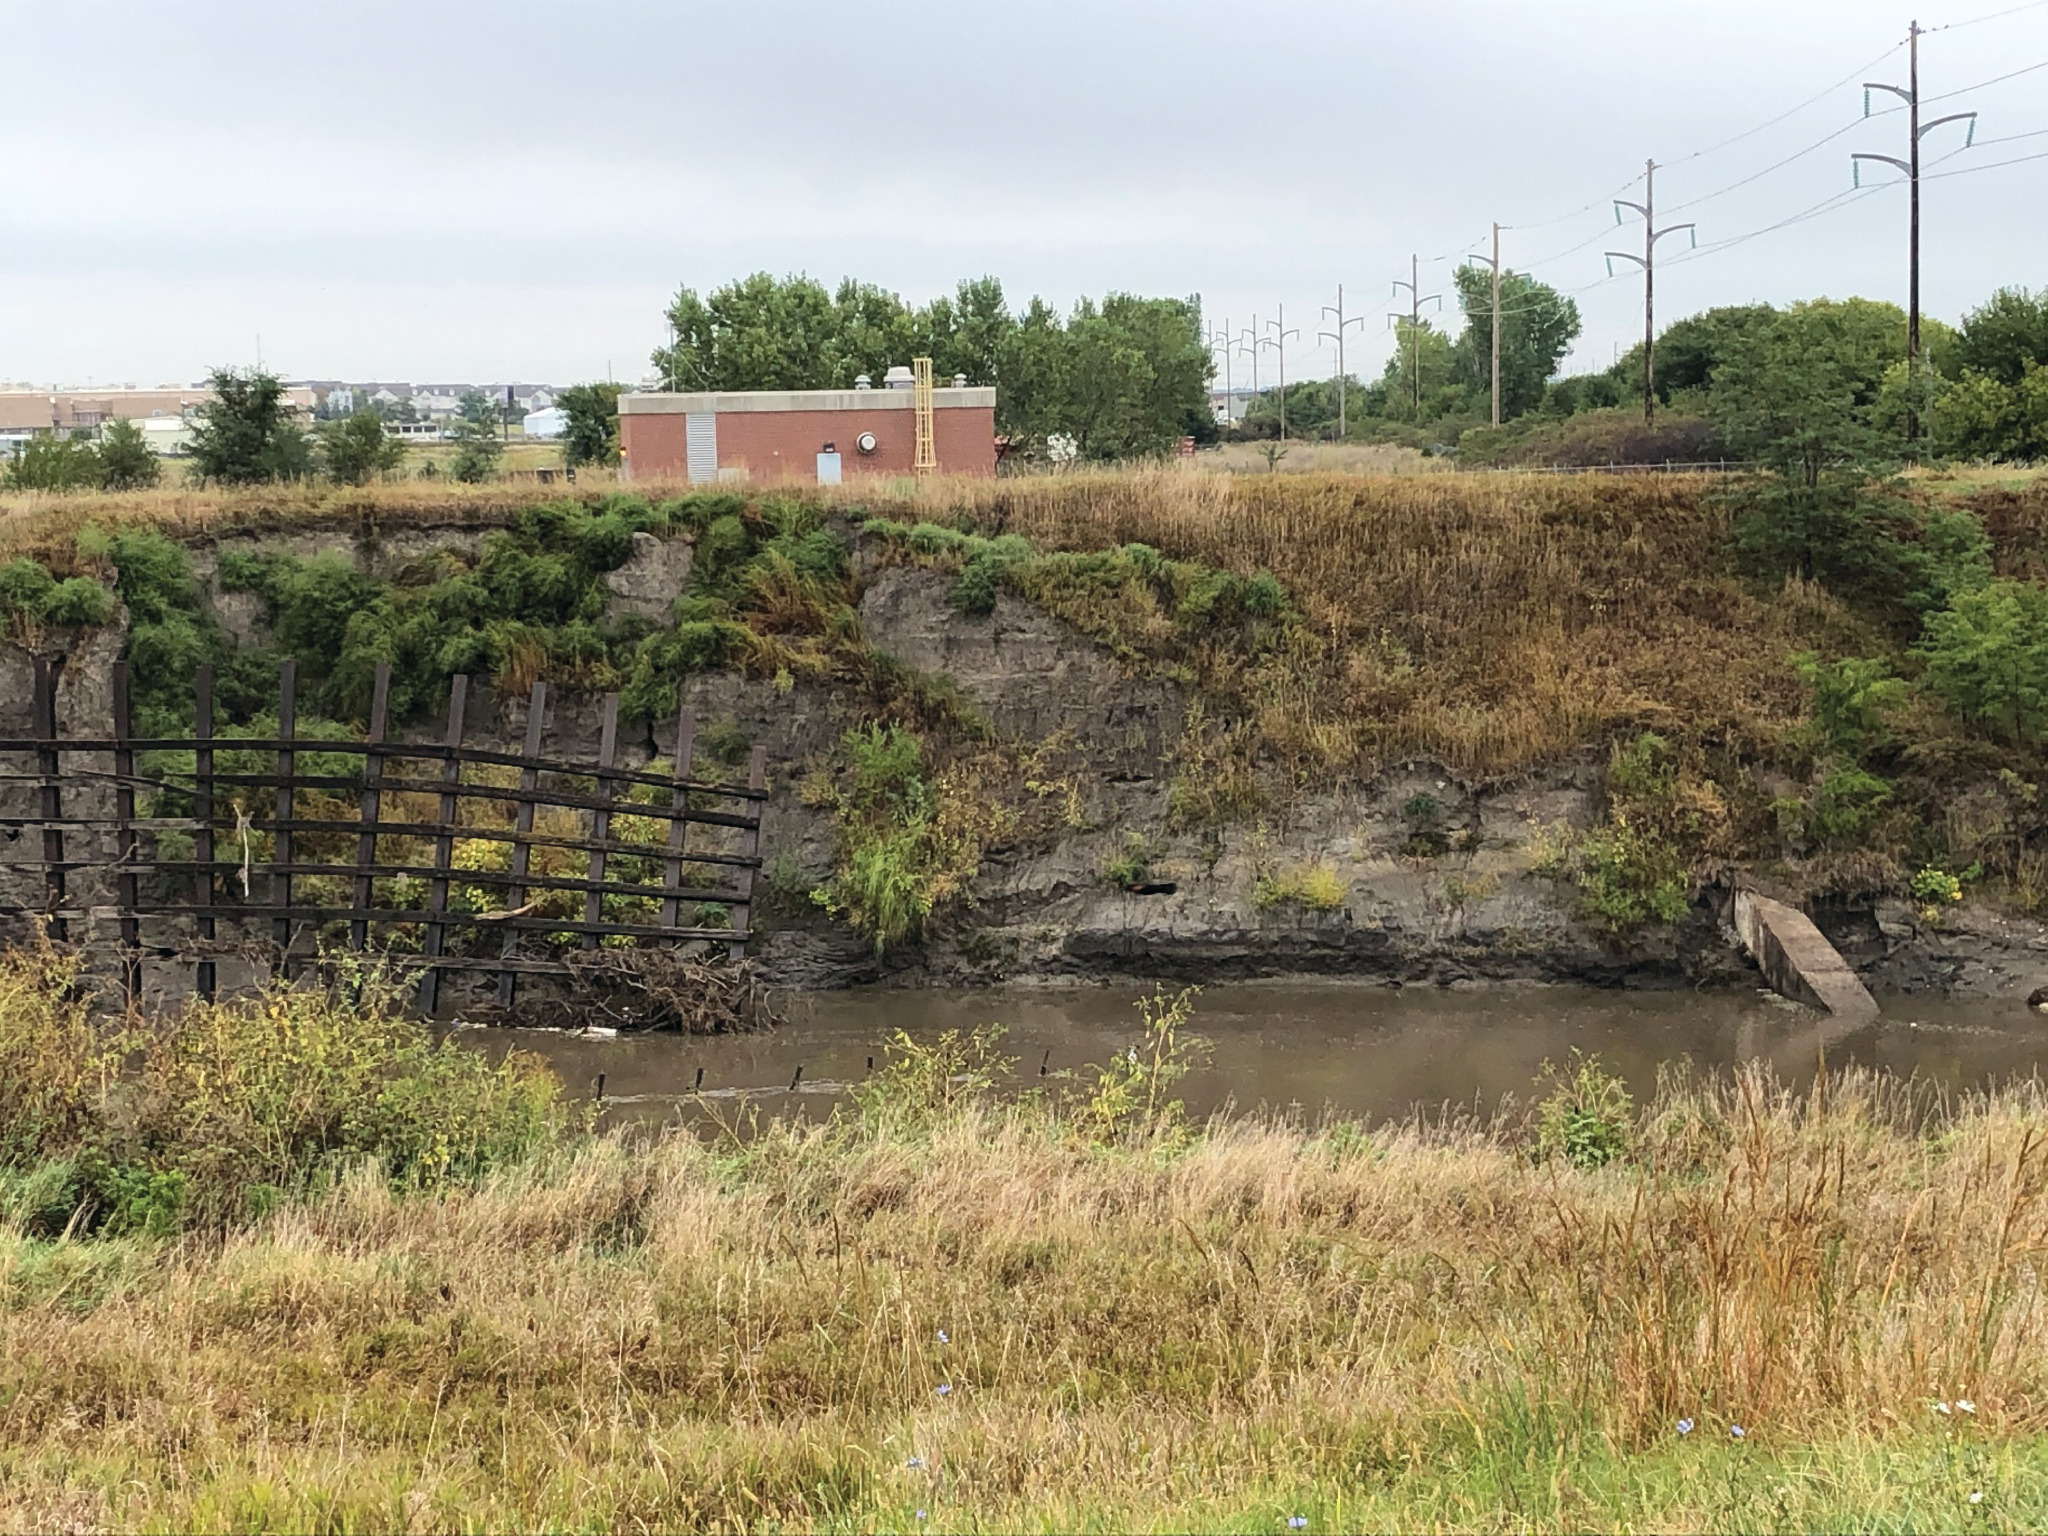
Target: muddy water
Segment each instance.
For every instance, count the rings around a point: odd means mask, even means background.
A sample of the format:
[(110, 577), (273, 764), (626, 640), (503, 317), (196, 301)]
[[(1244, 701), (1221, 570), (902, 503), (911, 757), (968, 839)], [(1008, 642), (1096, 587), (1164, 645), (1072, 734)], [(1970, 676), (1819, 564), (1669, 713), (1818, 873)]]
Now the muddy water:
[[(1560, 987), (1446, 990), (1297, 982), (1218, 985), (1198, 997), (1195, 1030), (1213, 1044), (1211, 1060), (1182, 1085), (1190, 1109), (1282, 1109), (1382, 1119), (1458, 1105), (1492, 1111), (1508, 1094), (1525, 1099), (1545, 1060), (1563, 1063), (1575, 1049), (1598, 1055), (1641, 1095), (1654, 1088), (1659, 1065), (1685, 1059), (1710, 1072), (1760, 1058), (1790, 1082), (1808, 1081), (1823, 1057), (1831, 1069), (1852, 1063), (1961, 1088), (2048, 1071), (2048, 1021), (2015, 1002), (1888, 998), (1879, 1023), (1846, 1029), (1766, 995), (1750, 993), (1620, 992)], [(881, 1056), (883, 1040), (897, 1027), (921, 1039), (944, 1029), (1002, 1023), (1022, 1081), (1104, 1060), (1140, 1042), (1135, 989), (856, 991), (801, 996), (786, 1004), (790, 1022), (771, 1034), (711, 1037), (648, 1035), (596, 1040), (544, 1031), (462, 1031), (459, 1037), (495, 1054), (514, 1045), (546, 1056), (576, 1094), (591, 1092), (601, 1072), (613, 1115), (695, 1119), (745, 1108), (822, 1113)]]

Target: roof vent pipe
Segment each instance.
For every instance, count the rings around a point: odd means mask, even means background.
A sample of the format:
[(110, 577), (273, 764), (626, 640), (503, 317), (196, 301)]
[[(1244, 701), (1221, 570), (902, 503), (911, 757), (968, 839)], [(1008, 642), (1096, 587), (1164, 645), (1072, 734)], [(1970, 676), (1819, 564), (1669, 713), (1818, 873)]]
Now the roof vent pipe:
[(967, 375), (963, 372), (954, 374), (952, 385), (955, 389), (965, 389), (968, 385)]
[(854, 389), (863, 391), (872, 389), (873, 387), (870, 375), (863, 373), (856, 376), (854, 383)]
[(885, 387), (894, 390), (911, 390), (914, 386), (914, 377), (911, 368), (906, 365), (896, 365), (889, 368), (885, 376)]

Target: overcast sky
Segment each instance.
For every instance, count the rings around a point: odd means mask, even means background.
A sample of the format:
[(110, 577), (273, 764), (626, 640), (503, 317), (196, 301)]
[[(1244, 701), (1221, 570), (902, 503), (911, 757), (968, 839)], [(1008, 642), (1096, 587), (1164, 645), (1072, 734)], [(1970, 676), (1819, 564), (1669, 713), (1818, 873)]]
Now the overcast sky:
[[(1424, 292), (1449, 291), (1450, 265), (1501, 220), (1505, 260), (1577, 295), (1587, 327), (1567, 370), (1603, 365), (1641, 331), (1641, 277), (1606, 278), (1602, 249), (1640, 247), (1640, 225), (1616, 230), (1609, 199), (1654, 156), (1659, 221), (1697, 220), (1699, 253), (1678, 233), (1660, 243), (1659, 319), (1722, 303), (1857, 294), (1905, 300), (1906, 192), (1890, 185), (1807, 221), (1716, 249), (1850, 190), (1850, 151), (1906, 152), (1903, 115), (1860, 121), (1863, 78), (1905, 80), (1908, 4), (1931, 29), (2010, 9), (2008, 0), (1436, 0), (1401, 3), (813, 3), (602, 0), (81, 4), (0, 0), (0, 380), (158, 383), (258, 359), (288, 376), (473, 381), (639, 378), (676, 285), (707, 289), (754, 269), (867, 278), (919, 302), (967, 275), (997, 274), (1010, 297), (1201, 293), (1209, 318), (1241, 329), (1285, 306), (1290, 377), (1332, 369), (1319, 310), (1344, 284), (1353, 372), (1376, 375), (1388, 351), (1389, 284), (1420, 253)], [(2000, 284), (2048, 285), (2048, 158), (1925, 183), (1924, 302), (1953, 319)], [(1937, 102), (1935, 98), (2048, 60), (2048, 1), (1922, 38), (1926, 115), (1978, 108), (1977, 144), (1940, 171), (2048, 154), (2048, 66)], [(1929, 164), (1963, 146), (1955, 124), (1927, 134)], [(1724, 193), (1839, 129), (1841, 137)]]

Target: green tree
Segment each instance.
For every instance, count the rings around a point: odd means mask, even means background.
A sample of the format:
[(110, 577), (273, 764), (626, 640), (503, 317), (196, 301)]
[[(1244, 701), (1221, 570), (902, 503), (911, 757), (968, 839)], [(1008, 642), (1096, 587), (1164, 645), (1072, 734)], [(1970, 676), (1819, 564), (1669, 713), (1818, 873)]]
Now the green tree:
[(2048, 367), (2029, 358), (2017, 383), (2009, 385), (1993, 375), (1972, 370), (1941, 386), (1934, 405), (1934, 438), (1944, 453), (1960, 457), (2031, 461), (2048, 458)]
[(660, 377), (678, 390), (790, 390), (850, 385), (852, 377), (838, 378), (840, 312), (822, 284), (799, 274), (780, 281), (764, 271), (721, 287), (702, 300), (692, 288), (681, 288), (666, 313), (675, 335), (674, 345), (656, 349), (651, 356)]
[(1999, 289), (1986, 303), (1968, 314), (1944, 360), (1956, 373), (1977, 373), (2009, 387), (2018, 387), (2028, 375), (2030, 365), (2048, 365), (2048, 287), (2033, 295), (2023, 288)]
[(342, 484), (363, 485), (373, 475), (394, 469), (404, 460), (404, 444), (386, 433), (382, 419), (375, 410), (364, 407), (345, 417), (325, 423), (318, 432), (321, 464), (329, 476)]
[(1924, 686), (1965, 719), (1985, 725), (2017, 744), (2037, 742), (2048, 707), (2048, 588), (2029, 581), (1999, 580), (1956, 596), (1947, 610), (1928, 615), (1919, 649), (1925, 660)]
[(1379, 381), (1385, 395), (1384, 413), (1389, 419), (1423, 421), (1458, 412), (1465, 406), (1464, 390), (1457, 384), (1452, 341), (1428, 319), (1412, 324), (1407, 320), (1396, 321), (1396, 345)]
[(148, 444), (140, 428), (130, 419), (116, 419), (102, 429), (98, 450), (101, 488), (112, 491), (123, 491), (153, 487), (160, 481), (161, 463)]
[[(1504, 269), (1500, 283), (1501, 332), (1500, 345), (1501, 410), (1504, 423), (1535, 408), (1543, 399), (1545, 387), (1582, 328), (1577, 303), (1553, 288), (1526, 275)], [(1474, 402), (1491, 397), (1492, 281), (1490, 269), (1467, 265), (1453, 275), (1467, 324), (1454, 349), (1455, 377), (1473, 392)]]
[(572, 469), (585, 464), (612, 465), (619, 461), (619, 439), (618, 400), (623, 387), (610, 381), (567, 387), (557, 398), (556, 403), (567, 416), (562, 442), (565, 464)]
[(8, 490), (58, 492), (97, 489), (101, 482), (101, 460), (96, 446), (85, 436), (62, 438), (52, 433), (38, 433), (22, 445), (6, 468), (4, 482)]
[(472, 390), (462, 396), (458, 414), (448, 426), (448, 434), (458, 445), (450, 469), (451, 476), (461, 483), (478, 483), (496, 473), (503, 447), (499, 434), (500, 426), (491, 402), (482, 392)]
[(879, 385), (890, 366), (907, 363), (915, 350), (913, 316), (899, 296), (872, 284), (843, 279), (833, 299), (832, 333), (820, 356), (820, 367), (813, 384), (793, 387), (850, 387), (861, 373)]
[(1984, 305), (1968, 314), (1953, 343), (1942, 352), (1950, 379), (1938, 385), (1933, 410), (1935, 440), (1943, 452), (1957, 456), (2023, 460), (2048, 459), (2048, 288), (2037, 295), (2015, 288), (1998, 290)]
[[(1716, 307), (1670, 324), (1656, 339), (1655, 388), (1658, 399), (1667, 405), (1676, 393), (1708, 390), (1716, 369), (1747, 339), (1776, 322), (1779, 312), (1768, 304)], [(1623, 401), (1641, 399), (1642, 345), (1638, 341), (1605, 374), (1618, 387)]]
[(191, 451), (200, 479), (223, 485), (243, 485), (300, 479), (311, 470), (311, 449), (279, 378), (262, 369), (217, 368), (209, 376), (210, 399), (196, 410)]
[(964, 374), (971, 386), (999, 385), (1003, 349), (1018, 322), (1008, 309), (1001, 284), (993, 275), (959, 282), (954, 297), (939, 296), (912, 316), (912, 354), (933, 357), (935, 373), (943, 380)]

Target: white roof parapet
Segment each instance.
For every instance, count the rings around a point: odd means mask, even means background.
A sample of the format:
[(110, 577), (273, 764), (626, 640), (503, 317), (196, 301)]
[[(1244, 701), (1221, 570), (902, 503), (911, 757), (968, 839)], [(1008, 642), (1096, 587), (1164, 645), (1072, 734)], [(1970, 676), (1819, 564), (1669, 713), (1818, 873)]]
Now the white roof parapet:
[[(689, 393), (635, 392), (621, 394), (618, 404), (620, 414), (723, 414), (727, 413), (899, 409), (908, 411), (914, 408), (915, 393), (907, 390), (837, 390), (706, 392)], [(992, 387), (937, 388), (932, 391), (934, 408), (995, 408), (997, 390)]]

